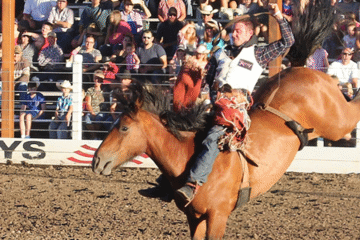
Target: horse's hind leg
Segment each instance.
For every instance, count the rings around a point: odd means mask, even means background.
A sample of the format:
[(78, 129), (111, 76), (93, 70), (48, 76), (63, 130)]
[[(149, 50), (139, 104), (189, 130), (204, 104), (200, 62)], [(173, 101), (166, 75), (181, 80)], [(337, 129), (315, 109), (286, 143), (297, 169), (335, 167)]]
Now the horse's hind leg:
[(199, 219), (194, 217), (189, 214), (187, 214), (187, 217), (190, 229), (191, 239), (196, 240), (200, 240), (205, 239), (206, 227), (206, 220), (204, 219)]
[(209, 216), (207, 220), (207, 226), (206, 239), (213, 240), (220, 239), (224, 236), (227, 222), (229, 214), (223, 213), (225, 212), (220, 212), (216, 211), (216, 212), (209, 213)]

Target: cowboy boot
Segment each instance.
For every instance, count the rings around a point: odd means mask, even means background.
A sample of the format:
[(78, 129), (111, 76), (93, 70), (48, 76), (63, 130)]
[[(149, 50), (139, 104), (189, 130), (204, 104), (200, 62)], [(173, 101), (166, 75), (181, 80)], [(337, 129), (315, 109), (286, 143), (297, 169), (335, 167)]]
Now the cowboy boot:
[(191, 203), (195, 196), (200, 186), (200, 185), (188, 182), (184, 186), (179, 189), (175, 191), (175, 196), (179, 197), (185, 204), (185, 208), (186, 207)]

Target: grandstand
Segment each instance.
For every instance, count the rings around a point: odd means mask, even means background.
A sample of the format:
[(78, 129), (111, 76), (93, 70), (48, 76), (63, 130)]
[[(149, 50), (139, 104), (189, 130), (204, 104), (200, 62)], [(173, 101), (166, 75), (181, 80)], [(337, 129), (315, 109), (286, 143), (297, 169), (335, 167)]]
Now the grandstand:
[[(12, 30), (14, 15), (13, 6), (4, 4), (3, 11), (8, 11), (7, 15), (3, 14), (3, 24), (2, 41), (3, 63), (2, 80), (3, 84), (1, 129), (3, 138), (0, 142), (0, 146), (4, 150), (15, 146), (21, 140), (17, 147), (24, 147), (20, 150), (15, 149), (11, 159), (18, 158), (20, 162), (25, 160), (34, 163), (74, 165), (72, 164), (88, 165), (93, 151), (100, 143), (99, 139), (92, 138), (90, 133), (97, 132), (99, 137), (104, 136), (112, 122), (104, 119), (100, 122), (102, 126), (96, 129), (85, 129), (84, 124), (84, 112), (90, 109), (83, 109), (83, 100), (82, 90), (87, 86), (93, 86), (93, 79), (94, 71), (84, 72), (85, 64), (92, 68), (104, 70), (104, 64), (114, 60), (109, 56), (103, 56), (100, 61), (89, 63), (84, 62), (86, 56), (75, 53), (73, 62), (69, 61), (72, 51), (63, 53), (64, 57), (62, 62), (56, 62), (62, 66), (55, 71), (42, 70), (36, 71), (32, 68), (29, 79), (42, 73), (45, 77), (41, 83), (47, 87), (47, 84), (55, 86), (56, 81), (70, 80), (73, 87), (72, 96), (74, 108), (71, 121), (68, 127), (69, 131), (68, 138), (60, 140), (49, 139), (49, 123), (53, 121), (57, 102), (62, 92), (55, 87), (39, 91), (45, 96), (46, 110), (43, 118), (32, 120), (30, 139), (21, 139), (20, 126), (20, 111), (22, 104), (19, 92), (14, 91), (10, 72), (14, 71), (12, 66), (6, 65), (5, 60), (9, 56), (13, 56), (13, 49), (6, 48), (7, 44), (15, 42), (15, 38), (7, 26)], [(356, 148), (357, 138), (357, 128), (352, 132), (352, 139), (349, 141), (331, 142), (325, 139), (315, 140), (310, 143), (311, 147), (306, 148), (305, 151), (299, 153), (299, 159), (306, 163), (306, 159), (310, 159), (309, 154), (313, 154), (314, 148), (320, 149), (319, 152), (323, 152), (330, 146)], [(169, 70), (172, 66), (168, 66), (159, 72), (151, 73), (133, 72), (132, 76), (136, 78), (149, 77), (156, 77), (159, 81), (152, 84), (160, 84), (171, 89), (173, 82), (169, 80), (175, 76)], [(69, 3), (68, 8), (74, 11), (74, 23), (71, 27), (71, 38), (75, 39), (79, 34), (79, 24), (84, 10), (92, 5), (91, 2)], [(264, 71), (258, 84), (260, 84), (286, 66), (286, 60), (277, 59)], [(279, 38), (280, 34), (276, 21), (270, 18), (268, 29), (269, 37), (259, 36), (259, 44), (265, 44)], [(161, 23), (157, 17), (142, 19), (144, 30), (149, 28), (156, 35), (157, 28)], [(197, 10), (199, 6), (196, 1), (192, 1), (193, 14), (187, 16), (186, 21), (201, 22), (201, 15)], [(214, 20), (225, 26), (229, 20), (220, 13), (214, 15)], [(150, 163), (142, 164), (147, 161), (145, 155), (139, 158), (142, 163), (131, 162), (129, 166), (154, 166)], [(119, 69), (118, 76), (124, 73), (124, 69), (128, 66), (124, 60), (120, 62), (115, 62)], [(33, 149), (34, 154), (27, 154), (24, 159), (24, 152), (32, 148), (24, 144), (29, 141), (35, 142)], [(150, 63), (141, 63), (140, 67), (160, 68), (162, 65)], [(104, 104), (111, 105), (111, 97), (105, 97)], [(331, 159), (344, 157), (334, 151)], [(6, 162), (9, 155), (0, 156), (0, 162)], [(63, 160), (56, 160), (60, 151), (64, 155)], [(111, 112), (108, 108), (101, 113), (111, 116)], [(46, 78), (50, 75), (56, 75), (56, 80)], [(341, 46), (337, 46), (337, 55), (341, 50)], [(329, 62), (337, 60), (330, 56)], [(318, 161), (322, 158), (315, 154)], [(198, 36), (199, 42), (204, 36)], [(40, 29), (33, 32), (40, 34)], [(39, 67), (38, 63), (34, 62), (35, 67)], [(355, 152), (352, 159), (357, 159)], [(81, 155), (72, 156), (75, 152)], [(299, 170), (295, 164), (293, 169)], [(45, 156), (38, 158), (45, 152)], [(100, 50), (100, 45), (95, 48)], [(9, 72), (3, 71), (9, 68)], [(135, 46), (139, 47), (138, 41)], [(169, 61), (173, 57), (168, 57)], [(301, 164), (300, 170), (304, 166)]]

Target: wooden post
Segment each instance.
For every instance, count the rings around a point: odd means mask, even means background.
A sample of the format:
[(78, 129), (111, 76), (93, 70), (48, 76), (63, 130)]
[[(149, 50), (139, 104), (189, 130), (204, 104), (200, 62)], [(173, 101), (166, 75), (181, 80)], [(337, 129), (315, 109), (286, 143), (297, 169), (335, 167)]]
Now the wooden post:
[[(271, 16), (269, 16), (269, 43), (276, 41), (280, 39), (281, 39), (281, 35), (279, 26), (277, 20)], [(271, 77), (280, 72), (281, 70), (282, 57), (278, 57), (278, 58), (274, 60), (269, 63), (269, 77)], [(282, 11), (282, 1), (280, 0), (270, 0), (269, 3), (274, 3), (278, 4), (280, 11)]]
[(15, 10), (15, 0), (7, 0), (2, 2), (2, 32), (3, 34), (2, 51), (3, 56), (2, 61), (2, 73), (1, 77), (2, 81), (2, 112), (1, 133), (1, 137), (10, 138), (14, 138), (14, 49), (15, 43), (14, 32)]

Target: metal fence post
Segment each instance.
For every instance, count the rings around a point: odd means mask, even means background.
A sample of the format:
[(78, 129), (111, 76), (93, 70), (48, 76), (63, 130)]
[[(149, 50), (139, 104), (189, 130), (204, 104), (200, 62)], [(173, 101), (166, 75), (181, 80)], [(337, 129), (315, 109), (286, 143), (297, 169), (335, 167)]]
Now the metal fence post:
[(74, 140), (81, 140), (82, 138), (82, 108), (83, 104), (82, 93), (82, 75), (83, 71), (82, 68), (83, 56), (81, 55), (75, 55), (74, 57), (73, 68), (73, 104), (74, 108), (73, 109), (73, 118), (72, 129), (73, 127), (72, 138)]

